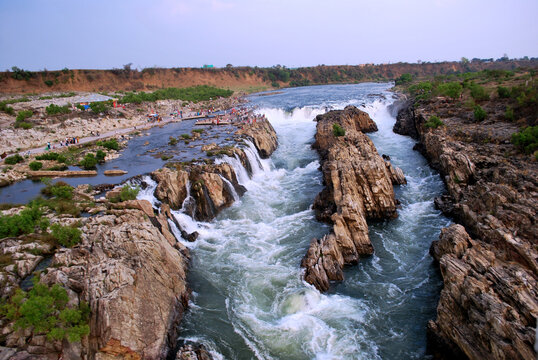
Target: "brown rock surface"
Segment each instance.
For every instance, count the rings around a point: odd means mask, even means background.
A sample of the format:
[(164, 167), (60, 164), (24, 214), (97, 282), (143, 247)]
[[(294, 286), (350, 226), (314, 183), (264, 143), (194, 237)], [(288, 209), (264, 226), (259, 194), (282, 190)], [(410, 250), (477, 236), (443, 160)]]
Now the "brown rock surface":
[[(305, 269), (305, 280), (324, 292), (329, 289), (329, 281), (338, 281), (343, 279), (342, 267), (347, 264), (356, 264), (361, 256), (372, 254), (374, 250), (368, 235), (367, 219), (381, 219), (396, 216), (397, 201), (394, 196), (392, 183), (403, 183), (405, 179), (400, 169), (394, 168), (378, 154), (372, 142), (362, 131), (371, 131), (377, 128), (368, 115), (354, 107), (347, 106), (344, 111), (333, 111), (317, 117), (317, 131), (314, 146), (319, 151), (325, 187), (315, 200), (314, 207), (318, 219), (333, 224), (333, 232), (320, 239), (313, 240), (308, 251), (301, 264)], [(345, 136), (337, 137), (333, 134), (333, 123), (337, 123), (346, 130)]]
[[(477, 123), (465, 113), (465, 109), (443, 99), (435, 99), (423, 103), (414, 110), (404, 110), (401, 118), (411, 119), (420, 141), (419, 149), (444, 178), (449, 193), (435, 200), (436, 205), (463, 226), (455, 225), (443, 230), (439, 241), (432, 245), (431, 253), (439, 262), (444, 284), (437, 310), (437, 319), (429, 323), (429, 336), (434, 352), (442, 358), (450, 358), (460, 354), (471, 359), (537, 359), (533, 349), (538, 313), (538, 228), (536, 224), (538, 205), (538, 163), (517, 152), (510, 142), (510, 136), (519, 129), (514, 123), (506, 122), (503, 108), (496, 105), (497, 100), (481, 104), (488, 112), (487, 120)], [(427, 129), (423, 125), (432, 114), (438, 114), (446, 125), (437, 129)]]
[[(79, 247), (60, 250), (54, 257), (52, 268), (43, 279), (52, 283), (59, 282), (80, 295), (80, 299), (88, 302), (92, 311), (88, 351), (88, 356), (102, 359), (111, 359), (115, 356), (136, 359), (149, 359), (162, 358), (173, 345), (174, 336), (168, 337), (181, 317), (188, 297), (186, 278), (187, 259), (185, 251), (177, 251), (144, 211), (136, 209), (117, 210), (116, 214), (92, 217), (83, 227), (83, 239)], [(146, 201), (137, 201), (148, 203), (138, 206), (143, 209), (152, 206)]]
[(252, 139), (254, 144), (259, 152), (261, 158), (268, 158), (276, 149), (278, 145), (277, 136), (275, 131), (269, 121), (264, 120), (252, 124), (246, 125), (241, 129), (236, 132), (236, 134), (241, 135), (245, 135)]
[(158, 185), (155, 191), (155, 197), (161, 201), (168, 203), (172, 209), (180, 209), (187, 195), (187, 186), (189, 179), (189, 175), (186, 171), (180, 170), (172, 170), (168, 168), (164, 168), (154, 171), (152, 174), (153, 179), (158, 183)]

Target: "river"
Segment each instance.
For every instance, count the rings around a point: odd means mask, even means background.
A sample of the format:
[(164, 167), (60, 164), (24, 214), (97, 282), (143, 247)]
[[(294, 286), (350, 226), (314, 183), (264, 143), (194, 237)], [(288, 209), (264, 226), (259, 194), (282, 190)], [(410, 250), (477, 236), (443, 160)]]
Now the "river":
[[(278, 134), (279, 146), (270, 159), (260, 161), (251, 179), (243, 177), (239, 180), (248, 190), (243, 197), (210, 223), (195, 223), (180, 213), (177, 217), (189, 231), (196, 230), (201, 234), (195, 243), (185, 243), (190, 247), (192, 256), (189, 279), (193, 292), (190, 307), (183, 320), (180, 331), (182, 340), (201, 342), (219, 359), (423, 359), (426, 355), (426, 327), (428, 319), (433, 319), (442, 282), (428, 252), (431, 241), (437, 239), (440, 229), (451, 222), (433, 206), (433, 199), (444, 191), (444, 186), (439, 176), (419, 153), (413, 150), (414, 140), (391, 132), (395, 120), (386, 108), (393, 100), (389, 84), (366, 83), (355, 85), (337, 85), (294, 88), (263, 96), (251, 96), (250, 101), (258, 107), (258, 112), (266, 115)], [(329, 227), (316, 221), (311, 206), (316, 194), (323, 188), (317, 153), (311, 147), (315, 130), (314, 117), (330, 109), (341, 109), (350, 103), (368, 112), (377, 124), (380, 131), (369, 135), (380, 153), (389, 155), (393, 164), (403, 169), (409, 184), (395, 188), (397, 198), (402, 202), (396, 219), (370, 224), (370, 236), (375, 249), (374, 255), (345, 270), (345, 281), (333, 285), (328, 294), (322, 294), (302, 280), (300, 263), (312, 238), (321, 236), (329, 231)]]

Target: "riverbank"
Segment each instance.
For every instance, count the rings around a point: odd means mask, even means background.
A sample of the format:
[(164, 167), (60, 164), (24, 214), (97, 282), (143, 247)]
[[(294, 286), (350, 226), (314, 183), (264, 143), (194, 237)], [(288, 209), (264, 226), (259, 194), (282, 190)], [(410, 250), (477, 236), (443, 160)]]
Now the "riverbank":
[(442, 230), (440, 239), (432, 245), (431, 254), (438, 261), (445, 284), (437, 308), (437, 319), (429, 323), (428, 329), (432, 351), (440, 358), (499, 359), (536, 359), (535, 340), (538, 312), (538, 271), (536, 243), (538, 236), (536, 224), (538, 182), (538, 163), (533, 154), (525, 154), (524, 148), (513, 143), (522, 129), (536, 124), (536, 105), (527, 104), (528, 97), (536, 93), (536, 79), (532, 76), (525, 80), (502, 74), (500, 78), (479, 77), (459, 88), (462, 94), (454, 99), (447, 97), (422, 97), (408, 102), (399, 112), (395, 131), (415, 137), (419, 142), (417, 148), (442, 175), (447, 188), (447, 194), (436, 199), (436, 205), (459, 224)]
[[(47, 118), (45, 108), (51, 104), (58, 106), (65, 106), (73, 99), (78, 99), (82, 97), (73, 93), (71, 97), (62, 97), (45, 100), (31, 99), (14, 105), (19, 112), (31, 111), (34, 127), (30, 129), (17, 128), (11, 119), (6, 119), (0, 131), (0, 147), (4, 157), (22, 156), (14, 163), (8, 163), (5, 159), (0, 174), (0, 187), (25, 179), (29, 170), (37, 170), (28, 166), (37, 160), (41, 162), (38, 156), (48, 152), (53, 152), (68, 160), (57, 163), (42, 163), (43, 169), (66, 170), (68, 165), (77, 165), (86, 154), (100, 150), (106, 152), (106, 157), (98, 159), (100, 163), (119, 157), (117, 151), (124, 147), (126, 141), (132, 136), (156, 126), (161, 127), (169, 123), (185, 121), (221, 112), (244, 103), (243, 98), (221, 98), (196, 104), (177, 100), (162, 100), (154, 103), (132, 104), (116, 108), (108, 108), (104, 114), (95, 114), (75, 108), (71, 114)], [(104, 148), (98, 144), (112, 137), (120, 146)], [(145, 113), (159, 113), (164, 114), (159, 121), (149, 121)], [(211, 113), (206, 109), (212, 109)]]

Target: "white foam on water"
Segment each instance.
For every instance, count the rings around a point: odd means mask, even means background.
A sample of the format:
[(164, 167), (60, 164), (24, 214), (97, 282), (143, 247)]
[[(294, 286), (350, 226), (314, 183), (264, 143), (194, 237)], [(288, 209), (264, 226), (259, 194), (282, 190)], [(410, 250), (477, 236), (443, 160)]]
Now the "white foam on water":
[[(146, 183), (147, 187), (144, 189), (140, 189), (140, 190), (137, 196), (137, 199), (142, 200), (146, 200), (150, 202), (154, 208), (158, 207), (161, 203), (158, 199), (155, 198), (154, 193), (157, 186), (157, 184), (150, 176), (146, 175), (142, 177), (142, 181)], [(134, 183), (130, 184), (135, 186), (138, 184)]]
[[(228, 162), (234, 167), (240, 184), (248, 189), (240, 204), (224, 211), (212, 223), (184, 225), (201, 233), (192, 249), (194, 265), (191, 270), (199, 283), (206, 283), (193, 301), (197, 307), (188, 314), (182, 332), (188, 338), (194, 336), (209, 344), (209, 348), (227, 358), (292, 359), (387, 359), (386, 348), (394, 348), (392, 358), (421, 358), (424, 351), (408, 333), (414, 331), (407, 304), (432, 282), (428, 273), (419, 273), (431, 268), (427, 256), (427, 249), (418, 235), (425, 231), (438, 232), (439, 223), (434, 221), (437, 214), (431, 205), (432, 195), (440, 189), (440, 179), (421, 162), (402, 153), (402, 148), (411, 149), (414, 141), (392, 133), (393, 118), (387, 109), (388, 101), (361, 98), (342, 101), (328, 101), (318, 106), (304, 106), (291, 111), (275, 108), (258, 108), (256, 112), (266, 115), (279, 136), (279, 147), (266, 166), (253, 149), (254, 144), (246, 142), (245, 152), (255, 175), (251, 180), (238, 158), (223, 157), (217, 161)], [(421, 171), (410, 171), (409, 184), (396, 190), (403, 195), (400, 218), (385, 224), (372, 225), (370, 235), (375, 243), (376, 254), (352, 269), (346, 269), (346, 280), (335, 293), (322, 294), (303, 281), (299, 264), (312, 238), (321, 236), (329, 231), (327, 226), (316, 221), (311, 205), (316, 195), (323, 187), (317, 154), (311, 148), (316, 124), (312, 119), (327, 111), (326, 107), (341, 109), (350, 104), (362, 105), (376, 122), (380, 131), (369, 135), (390, 155), (396, 165), (406, 169), (417, 166)], [(217, 315), (223, 303), (226, 309), (223, 316)], [(346, 288), (358, 288), (350, 292)]]
[(250, 178), (247, 171), (236, 154), (234, 154), (234, 157), (224, 156), (215, 159), (215, 164), (227, 163), (231, 165), (235, 172), (239, 184), (245, 186), (250, 182)]
[(231, 193), (235, 203), (240, 200), (239, 196), (236, 191), (232, 183), (227, 179), (221, 175), (219, 174), (220, 177), (223, 181), (228, 191)]

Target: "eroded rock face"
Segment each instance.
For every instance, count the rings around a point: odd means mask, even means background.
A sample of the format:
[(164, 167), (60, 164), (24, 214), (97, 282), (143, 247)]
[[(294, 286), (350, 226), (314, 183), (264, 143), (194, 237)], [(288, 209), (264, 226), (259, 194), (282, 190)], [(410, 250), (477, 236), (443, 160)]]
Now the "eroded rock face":
[(207, 351), (203, 345), (199, 344), (188, 344), (181, 347), (177, 353), (175, 359), (178, 360), (212, 360), (213, 358), (211, 354)]
[[(301, 265), (305, 270), (305, 280), (315, 286), (321, 291), (328, 290), (330, 281), (338, 281), (343, 279), (342, 269), (344, 265), (357, 263), (361, 256), (372, 254), (374, 250), (368, 235), (367, 219), (381, 219), (395, 217), (397, 204), (392, 185), (405, 183), (405, 179), (400, 169), (395, 168), (378, 154), (371, 140), (362, 132), (378, 129), (367, 114), (349, 105), (344, 111), (333, 111), (317, 117), (317, 130), (314, 146), (319, 151), (325, 187), (315, 200), (313, 205), (318, 220), (333, 224), (333, 232), (320, 239), (314, 239)], [(333, 134), (333, 123), (338, 123), (345, 131), (345, 136), (337, 137)]]
[(522, 271), (517, 263), (501, 260), (496, 257), (494, 248), (488, 244), (472, 240), (461, 225), (452, 225), (442, 231), (439, 241), (432, 246), (432, 253), (439, 262), (444, 284), (437, 310), (437, 321), (429, 324), (430, 336), (448, 337), (452, 343), (471, 359), (501, 358), (506, 359), (535, 359), (536, 355), (533, 349), (536, 329), (536, 318), (538, 314), (538, 289), (536, 279), (526, 271)]
[(154, 194), (157, 199), (170, 205), (171, 209), (180, 209), (187, 195), (187, 188), (189, 177), (188, 171), (180, 170), (174, 170), (167, 168), (163, 168), (157, 170), (152, 173), (152, 177), (158, 184)]
[[(32, 335), (31, 329), (17, 330), (2, 320), (2, 333), (7, 347), (16, 349), (15, 358), (114, 359), (161, 359), (176, 346), (177, 326), (187, 305), (189, 293), (186, 281), (186, 274), (188, 263), (188, 250), (173, 238), (164, 214), (156, 216), (150, 203), (144, 199), (113, 203), (103, 200), (100, 206), (106, 207), (106, 214), (101, 213), (87, 218), (53, 217), (51, 222), (67, 225), (79, 222), (82, 233), (81, 242), (72, 248), (58, 248), (52, 259), (52, 263), (41, 276), (41, 281), (46, 284), (59, 284), (66, 289), (70, 306), (77, 306), (82, 300), (90, 305), (90, 334), (77, 344), (65, 341), (48, 341), (45, 335), (38, 334)], [(3, 239), (4, 252), (19, 249), (24, 251), (29, 246), (39, 246), (40, 242), (28, 243), (20, 239)]]
[[(44, 277), (44, 281), (53, 283), (58, 282), (80, 295), (80, 299), (88, 302), (92, 311), (88, 355), (95, 358), (106, 359), (115, 356), (129, 356), (134, 359), (151, 359), (163, 357), (173, 344), (168, 337), (169, 333), (178, 322), (187, 304), (188, 292), (186, 282), (187, 250), (178, 251), (154, 224), (143, 209), (152, 207), (146, 200), (135, 200), (140, 203), (137, 209), (120, 209), (113, 215), (105, 215), (92, 218), (83, 228), (83, 240), (80, 246), (72, 249), (64, 249), (56, 253), (53, 262), (53, 269)], [(126, 204), (126, 207), (131, 207), (137, 204)]]
[(277, 136), (275, 131), (269, 121), (262, 120), (244, 127), (236, 132), (236, 134), (245, 135), (253, 140), (253, 142), (257, 149), (259, 153), (261, 158), (268, 158), (276, 149), (278, 145)]
[[(472, 359), (537, 359), (533, 348), (538, 312), (538, 259), (536, 215), (538, 210), (538, 164), (517, 153), (510, 141), (510, 135), (519, 130), (515, 125), (504, 121), (504, 116), (496, 117), (494, 113), (489, 113), (487, 122), (476, 123), (448, 102), (433, 100), (412, 111), (412, 117), (420, 142), (420, 149), (432, 166), (439, 170), (447, 187), (448, 193), (436, 199), (435, 204), (446, 214), (463, 226), (455, 225), (443, 230), (439, 241), (433, 244), (431, 254), (438, 260), (444, 283), (437, 310), (437, 319), (429, 323), (429, 336), (432, 351), (441, 358), (453, 358), (460, 356)], [(422, 125), (433, 114), (439, 114), (447, 126), (428, 130)]]

